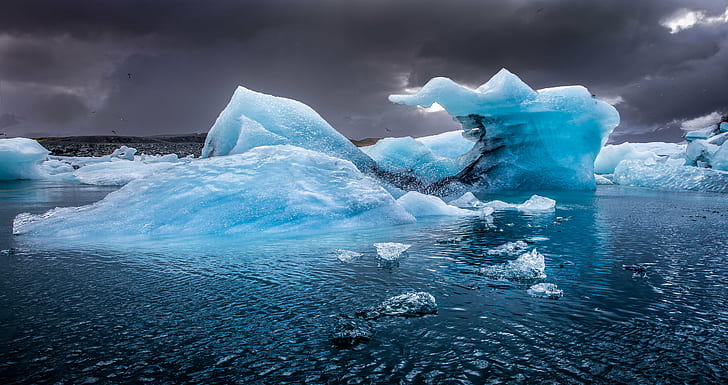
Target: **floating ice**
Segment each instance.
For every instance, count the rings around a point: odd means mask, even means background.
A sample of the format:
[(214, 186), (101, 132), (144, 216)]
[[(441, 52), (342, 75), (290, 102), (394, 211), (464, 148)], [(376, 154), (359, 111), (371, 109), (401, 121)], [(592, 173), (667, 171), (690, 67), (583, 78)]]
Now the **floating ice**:
[(125, 160), (118, 160), (114, 161), (95, 163), (82, 167), (72, 172), (76, 180), (84, 184), (95, 185), (124, 185), (133, 180), (147, 177), (156, 173), (162, 170), (167, 170), (177, 165), (176, 163), (164, 162), (158, 162), (149, 163), (141, 161)]
[(613, 181), (602, 175), (595, 175), (595, 180), (597, 185), (613, 185), (614, 183)]
[(449, 182), (454, 186), (460, 183), (478, 190), (551, 188), (560, 189), (594, 189), (594, 160), (609, 134), (619, 122), (619, 114), (612, 106), (596, 99), (583, 87), (577, 86), (551, 88), (534, 91), (515, 75), (503, 69), (486, 83), (474, 90), (457, 84), (446, 78), (434, 78), (414, 95), (389, 95), (390, 102), (428, 107), (437, 102), (452, 116), (462, 123), (465, 136), (478, 142), (464, 157), (467, 167)]
[(376, 248), (378, 256), (382, 259), (386, 261), (396, 261), (412, 246), (407, 244), (389, 242), (387, 243), (375, 243), (374, 245)]
[(522, 253), (528, 248), (528, 244), (524, 241), (520, 241), (506, 243), (494, 248), (487, 251), (486, 254), (490, 256), (511, 256)]
[(308, 106), (295, 100), (259, 93), (241, 86), (236, 89), (229, 103), (221, 113), (208, 133), (202, 153), (203, 158), (243, 153), (259, 146), (287, 144), (323, 153), (351, 161), (361, 170), (371, 170), (375, 163), (347, 139), (327, 123), (321, 116)]
[(437, 314), (437, 304), (435, 298), (430, 293), (424, 292), (410, 292), (392, 297), (387, 299), (373, 310), (381, 316), (392, 316), (413, 317), (431, 314)]
[(537, 297), (552, 299), (557, 299), (563, 296), (563, 290), (559, 289), (556, 284), (548, 283), (539, 283), (532, 286), (528, 289), (528, 293), (532, 296)]
[(427, 146), (436, 157), (449, 158), (457, 158), (465, 154), (473, 148), (474, 142), (465, 138), (462, 130), (455, 130), (435, 135), (415, 138), (417, 141)]
[(400, 138), (385, 138), (370, 146), (361, 148), (361, 150), (374, 160), (380, 169), (393, 173), (412, 176), (425, 183), (432, 183), (456, 174), (465, 166), (456, 159), (447, 158), (435, 156), (431, 150), (423, 143), (410, 137), (402, 137)]
[(331, 342), (338, 347), (343, 348), (349, 348), (360, 344), (369, 342), (374, 334), (374, 331), (371, 324), (367, 320), (352, 318), (340, 318), (335, 325), (330, 337)]
[(40, 163), (47, 159), (49, 151), (46, 149), (35, 140), (24, 138), (12, 138), (8, 139), (0, 139), (0, 180), (31, 179), (39, 179), (45, 177), (44, 173), (39, 167)]
[(46, 237), (90, 238), (117, 235), (168, 235), (235, 234), (239, 236), (259, 236), (261, 232), (282, 232), (301, 229), (308, 230), (407, 223), (415, 221), (375, 180), (362, 174), (351, 162), (297, 147), (284, 145), (258, 147), (242, 154), (198, 160), (172, 167), (152, 178), (137, 179), (93, 205), (76, 208), (58, 208), (41, 215), (22, 214), (16, 217), (13, 228), (14, 234), (34, 234)]
[(457, 216), (480, 215), (480, 211), (467, 210), (446, 204), (443, 200), (435, 196), (427, 195), (412, 191), (397, 199), (397, 202), (416, 218), (428, 216)]
[(627, 142), (617, 145), (608, 145), (602, 148), (595, 161), (595, 173), (600, 174), (612, 174), (617, 165), (623, 160), (650, 160), (654, 161), (663, 156), (674, 156), (685, 151), (686, 146), (681, 144), (659, 142), (643, 143), (631, 143)]
[(532, 251), (524, 253), (515, 260), (503, 264), (491, 266), (480, 269), (479, 273), (487, 277), (495, 279), (520, 280), (536, 279), (545, 278), (545, 257), (534, 249)]
[(614, 183), (621, 185), (667, 190), (687, 190), (713, 192), (728, 192), (728, 172), (713, 169), (682, 165), (683, 160), (677, 159), (676, 160), (649, 164), (643, 161), (635, 160), (626, 160), (619, 163), (614, 174)]
[(111, 158), (116, 158), (124, 160), (128, 160), (132, 161), (134, 160), (134, 156), (137, 152), (137, 149), (128, 147), (126, 146), (122, 146), (111, 153), (109, 156)]
[(466, 192), (460, 197), (456, 199), (449, 202), (448, 204), (454, 206), (462, 208), (478, 208), (485, 207), (485, 204), (477, 198), (474, 194), (470, 192)]
[(354, 261), (357, 260), (363, 256), (363, 254), (354, 251), (342, 249), (337, 249), (336, 251), (336, 255), (338, 260), (345, 263), (349, 263)]
[(555, 210), (556, 201), (550, 198), (544, 197), (538, 195), (534, 195), (521, 204), (513, 204), (497, 200), (487, 202), (482, 205), (487, 207), (491, 207), (495, 210), (514, 210), (530, 212), (540, 212), (538, 211), (549, 212)]

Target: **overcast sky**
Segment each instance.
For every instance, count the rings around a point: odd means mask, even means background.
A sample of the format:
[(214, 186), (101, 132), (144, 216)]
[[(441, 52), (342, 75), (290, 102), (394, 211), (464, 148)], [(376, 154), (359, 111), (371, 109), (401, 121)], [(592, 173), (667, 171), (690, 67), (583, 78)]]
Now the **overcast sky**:
[(581, 83), (600, 98), (616, 105), (623, 122), (612, 135), (611, 142), (663, 140), (681, 141), (681, 125), (696, 125), (728, 112), (728, 2), (724, 0), (574, 0), (428, 1), (422, 0), (260, 1), (111, 1), (3, 0), (0, 4), (0, 131), (9, 136), (54, 136), (94, 134), (143, 135), (206, 132), (239, 84), (269, 94), (293, 98), (311, 106), (344, 135), (354, 138), (434, 134), (459, 127), (444, 113), (391, 104), (386, 95), (420, 87), (432, 77), (445, 76), (466, 85), (479, 86), (504, 66), (535, 88)]

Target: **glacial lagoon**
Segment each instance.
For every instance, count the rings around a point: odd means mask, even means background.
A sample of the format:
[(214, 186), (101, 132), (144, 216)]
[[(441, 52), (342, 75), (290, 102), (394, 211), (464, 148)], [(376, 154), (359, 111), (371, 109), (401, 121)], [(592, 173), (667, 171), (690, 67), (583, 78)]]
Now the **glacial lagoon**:
[[(324, 228), (314, 233), (212, 237), (160, 237), (132, 242), (58, 242), (40, 237), (12, 236), (12, 219), (21, 212), (41, 213), (58, 206), (79, 206), (98, 201), (116, 188), (39, 180), (0, 183), (0, 376), (5, 384), (154, 383), (466, 383), (717, 383), (727, 378), (728, 296), (728, 197), (724, 194), (658, 191), (616, 186), (599, 186), (596, 191), (572, 192), (532, 191), (557, 201), (555, 212), (496, 211), (491, 217), (434, 217), (403, 225), (350, 229)], [(429, 292), (437, 301), (437, 313), (408, 317), (386, 316), (366, 321), (357, 316), (395, 296), (413, 292)], [(503, 245), (516, 242), (545, 256), (544, 278), (503, 279), (482, 273), (518, 258)], [(330, 337), (343, 318), (365, 321), (371, 335), (350, 347), (336, 346)], [(382, 263), (374, 243), (402, 243), (411, 246), (393, 263)], [(525, 201), (531, 194), (478, 196), (484, 200)], [(555, 284), (561, 295), (545, 295), (540, 284)], [(341, 249), (351, 251), (356, 258), (338, 258)]]

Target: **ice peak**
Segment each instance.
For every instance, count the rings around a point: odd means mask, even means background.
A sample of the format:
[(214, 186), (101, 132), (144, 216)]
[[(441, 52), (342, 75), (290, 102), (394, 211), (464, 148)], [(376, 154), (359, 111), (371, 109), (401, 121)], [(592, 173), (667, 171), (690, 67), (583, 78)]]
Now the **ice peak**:
[(491, 79), (476, 89), (477, 92), (484, 94), (501, 94), (513, 100), (525, 100), (537, 97), (537, 93), (517, 76), (505, 68), (503, 68), (491, 78)]

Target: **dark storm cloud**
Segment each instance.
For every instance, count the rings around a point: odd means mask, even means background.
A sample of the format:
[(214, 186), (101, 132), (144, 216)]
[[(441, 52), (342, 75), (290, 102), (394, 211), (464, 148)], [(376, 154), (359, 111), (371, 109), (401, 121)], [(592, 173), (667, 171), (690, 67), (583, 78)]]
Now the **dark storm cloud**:
[[(421, 86), (433, 76), (447, 76), (469, 85), (478, 85), (505, 66), (535, 88), (582, 83), (600, 97), (624, 100), (618, 106), (624, 122), (613, 136), (614, 142), (634, 138), (680, 140), (680, 121), (728, 109), (726, 62), (728, 55), (728, 24), (698, 26), (673, 34), (659, 23), (682, 8), (701, 10), (712, 16), (725, 11), (724, 0), (582, 1), (575, 0), (509, 1), (261, 1), (81, 1), (4, 1), (0, 7), (0, 112), (29, 117), (13, 127), (13, 134), (43, 130), (60, 135), (70, 132), (110, 132), (142, 134), (206, 131), (238, 84), (267, 93), (294, 98), (309, 104), (344, 134), (353, 137), (431, 134), (456, 127), (445, 114), (427, 114), (417, 109), (389, 104), (386, 95)], [(66, 101), (50, 103), (50, 95), (65, 95)], [(65, 102), (68, 114), (61, 114), (58, 109)]]

